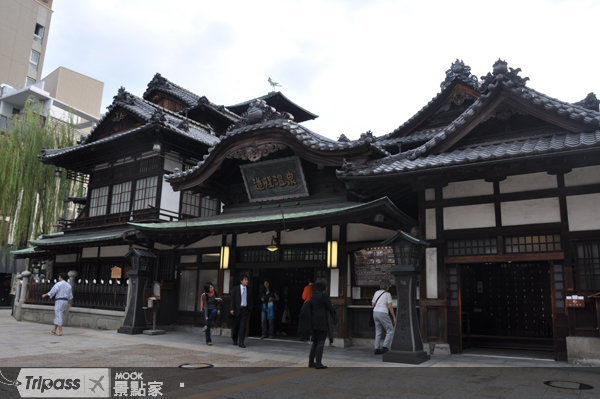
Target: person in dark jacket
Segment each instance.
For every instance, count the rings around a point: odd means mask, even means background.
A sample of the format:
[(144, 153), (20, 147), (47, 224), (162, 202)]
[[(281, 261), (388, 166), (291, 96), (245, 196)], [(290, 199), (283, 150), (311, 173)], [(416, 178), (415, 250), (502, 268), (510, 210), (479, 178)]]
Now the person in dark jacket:
[(252, 296), (249, 290), (248, 284), (249, 280), (247, 275), (241, 274), (239, 278), (240, 284), (233, 287), (231, 294), (230, 314), (233, 316), (232, 339), (234, 345), (238, 345), (238, 335), (239, 337), (239, 348), (246, 348), (245, 344), (246, 326), (252, 304)]
[(322, 358), (325, 342), (329, 329), (328, 314), (334, 315), (335, 311), (330, 299), (329, 295), (325, 292), (327, 287), (327, 281), (323, 278), (318, 278), (314, 284), (316, 292), (314, 292), (310, 300), (311, 304), (311, 325), (313, 342), (309, 357), (309, 367), (314, 367), (317, 369), (324, 369), (327, 367), (322, 364)]
[(212, 345), (211, 334), (211, 324), (215, 319), (218, 313), (218, 305), (221, 301), (221, 299), (218, 295), (211, 282), (206, 282), (204, 286), (204, 292), (201, 297), (201, 311), (203, 312), (205, 319), (205, 325), (203, 329), (205, 336), (207, 345)]

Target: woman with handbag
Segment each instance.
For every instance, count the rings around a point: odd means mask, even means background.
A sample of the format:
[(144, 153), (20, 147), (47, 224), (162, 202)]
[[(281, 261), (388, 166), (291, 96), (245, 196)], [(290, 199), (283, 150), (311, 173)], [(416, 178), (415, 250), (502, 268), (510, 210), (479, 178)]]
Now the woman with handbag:
[[(372, 302), (373, 310), (373, 318), (376, 330), (374, 349), (375, 347), (374, 354), (383, 354), (387, 352), (392, 342), (394, 327), (396, 319), (392, 305), (392, 297), (389, 291), (391, 285), (389, 280), (380, 280), (380, 289), (374, 294)], [(380, 349), (380, 344), (383, 328), (386, 332), (386, 335), (382, 349)]]
[(201, 299), (201, 311), (203, 312), (205, 319), (205, 325), (203, 329), (205, 333), (206, 343), (208, 346), (212, 345), (211, 334), (211, 324), (214, 320), (218, 314), (218, 306), (222, 300), (218, 295), (211, 282), (206, 282), (204, 286), (205, 293), (202, 294)]

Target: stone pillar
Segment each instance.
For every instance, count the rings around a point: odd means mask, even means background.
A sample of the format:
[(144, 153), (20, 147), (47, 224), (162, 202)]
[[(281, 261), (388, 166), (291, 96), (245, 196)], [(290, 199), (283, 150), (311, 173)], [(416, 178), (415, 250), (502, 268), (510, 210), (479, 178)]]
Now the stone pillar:
[(128, 273), (129, 279), (129, 289), (132, 293), (129, 297), (128, 303), (122, 327), (118, 329), (118, 333), (129, 334), (142, 334), (147, 327), (144, 311), (142, 308), (145, 307), (144, 300), (144, 288), (148, 279), (148, 274), (143, 272), (135, 272), (132, 270)]
[(15, 295), (15, 299), (13, 305), (13, 313), (14, 317), (17, 321), (21, 321), (21, 317), (22, 313), (21, 311), (20, 300), (21, 296), (20, 295), (22, 291), (22, 276), (20, 272), (17, 276), (17, 280), (18, 280), (16, 287)]
[(78, 272), (74, 270), (72, 270), (68, 272), (68, 278), (69, 276), (68, 283), (70, 284), (73, 291), (74, 292), (75, 287), (77, 283)]
[(396, 325), (390, 351), (383, 355), (383, 362), (389, 362), (415, 364), (419, 364), (431, 359), (423, 349), (423, 343), (420, 331), (419, 321), (416, 310), (416, 280), (418, 277), (418, 273), (414, 266), (394, 266), (389, 270), (395, 277), (398, 295), (397, 306)]
[(25, 271), (21, 273), (22, 279), (22, 283), (21, 296), (19, 301), (22, 306), (25, 303), (28, 292), (28, 284), (31, 276), (31, 272), (27, 271)]

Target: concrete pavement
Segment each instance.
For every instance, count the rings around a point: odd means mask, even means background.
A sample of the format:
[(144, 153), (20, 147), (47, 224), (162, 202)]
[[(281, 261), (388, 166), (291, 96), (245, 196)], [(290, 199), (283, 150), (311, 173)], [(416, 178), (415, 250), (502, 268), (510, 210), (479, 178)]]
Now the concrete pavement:
[[(392, 397), (415, 398), (460, 398), (464, 397), (527, 398), (600, 398), (600, 368), (573, 367), (565, 362), (550, 361), (535, 353), (517, 352), (512, 356), (473, 351), (466, 355), (432, 356), (431, 360), (418, 366), (385, 363), (368, 348), (346, 348), (326, 347), (323, 361), (329, 368), (323, 371), (306, 368), (309, 346), (296, 340), (262, 340), (248, 337), (246, 350), (232, 345), (231, 339), (213, 334), (213, 346), (206, 346), (203, 334), (175, 331), (155, 336), (118, 334), (114, 331), (103, 331), (65, 327), (63, 337), (51, 335), (52, 326), (26, 322), (17, 322), (10, 315), (10, 310), (0, 310), (0, 371), (23, 367), (100, 367), (144, 369), (147, 376), (165, 381), (164, 397), (283, 398), (329, 397), (374, 399)], [(187, 364), (198, 366), (213, 365), (210, 369), (188, 370), (177, 367)], [(0, 398), (10, 398), (8, 388), (0, 384)], [(585, 386), (580, 384), (585, 384), (592, 389), (579, 389)]]

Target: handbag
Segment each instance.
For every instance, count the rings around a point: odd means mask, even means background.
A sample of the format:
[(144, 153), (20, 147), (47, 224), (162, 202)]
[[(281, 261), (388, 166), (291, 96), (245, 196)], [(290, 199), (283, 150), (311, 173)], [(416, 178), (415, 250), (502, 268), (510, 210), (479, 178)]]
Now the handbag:
[[(375, 325), (374, 317), (373, 316), (373, 311), (369, 320), (369, 327), (374, 327)], [(373, 305), (373, 309), (376, 306), (378, 301), (385, 292), (383, 292), (377, 299), (375, 303), (375, 305)]]

